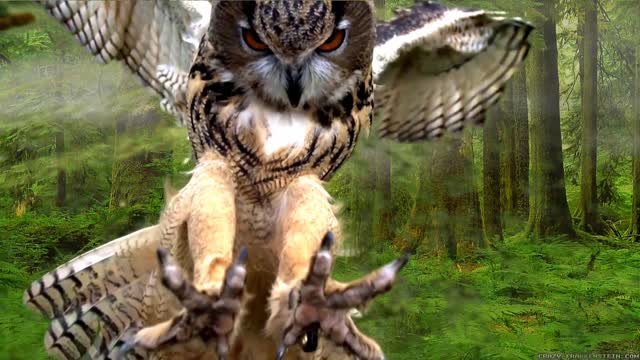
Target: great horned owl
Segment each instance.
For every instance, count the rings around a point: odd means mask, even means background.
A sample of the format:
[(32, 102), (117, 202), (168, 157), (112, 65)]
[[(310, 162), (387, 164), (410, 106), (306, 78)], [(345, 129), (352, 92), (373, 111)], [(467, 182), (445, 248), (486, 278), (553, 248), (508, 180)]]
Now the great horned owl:
[(323, 184), (350, 156), (362, 130), (371, 127), (375, 94), (381, 123), (379, 135), (401, 141), (416, 141), (438, 137), (448, 130), (458, 131), (466, 124), (482, 122), (486, 108), (496, 102), (507, 80), (526, 58), (530, 28), (525, 22), (478, 10), (448, 8), (429, 2), (420, 2), (388, 22), (376, 24), (372, 1), (286, 0), (226, 1), (43, 1), (48, 11), (65, 25), (101, 61), (121, 60), (162, 98), (162, 105), (186, 125), (197, 163), (189, 184), (170, 200), (158, 224), (113, 241), (67, 263), (35, 282), (25, 293), (25, 302), (53, 319), (44, 341), (49, 353), (60, 358), (211, 358), (253, 359), (288, 358), (340, 358), (383, 359), (383, 353), (375, 342), (357, 331), (349, 312), (389, 289), (407, 258), (401, 258), (349, 285), (330, 279), (334, 236), (339, 239), (339, 227)]

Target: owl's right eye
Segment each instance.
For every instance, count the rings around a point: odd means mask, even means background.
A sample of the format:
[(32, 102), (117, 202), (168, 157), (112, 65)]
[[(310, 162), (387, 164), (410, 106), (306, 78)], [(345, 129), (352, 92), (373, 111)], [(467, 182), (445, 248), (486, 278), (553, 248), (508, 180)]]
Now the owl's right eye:
[(265, 51), (269, 49), (269, 48), (259, 37), (257, 33), (251, 29), (246, 29), (242, 28), (242, 37), (247, 46), (252, 49), (256, 51)]

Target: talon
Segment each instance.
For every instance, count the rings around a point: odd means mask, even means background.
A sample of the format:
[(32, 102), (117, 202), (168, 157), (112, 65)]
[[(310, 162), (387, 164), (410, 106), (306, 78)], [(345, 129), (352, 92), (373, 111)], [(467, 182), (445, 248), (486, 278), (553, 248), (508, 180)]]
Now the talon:
[(128, 352), (134, 349), (137, 344), (135, 338), (135, 334), (140, 330), (136, 327), (132, 327), (127, 330), (123, 336), (123, 339), (127, 339), (126, 340), (123, 345), (121, 345), (115, 354), (114, 358), (117, 360), (125, 359)]
[(316, 352), (318, 345), (318, 336), (319, 324), (317, 323), (313, 323), (303, 336), (301, 342), (303, 347), (303, 351), (307, 353)]
[(222, 339), (218, 339), (217, 349), (218, 359), (221, 360), (225, 360), (228, 352), (229, 348), (227, 341)]
[(248, 258), (248, 251), (247, 247), (242, 247), (235, 263), (228, 268), (225, 276), (225, 280), (223, 286), (222, 297), (231, 297), (236, 296), (243, 291), (246, 278), (246, 270), (245, 266)]
[(115, 359), (117, 360), (126, 359), (126, 354), (130, 351), (136, 346), (135, 341), (131, 340), (129, 340), (122, 345), (115, 355)]
[(276, 360), (281, 360), (283, 359), (285, 354), (286, 354), (287, 347), (283, 344), (281, 344), (277, 350), (276, 355)]
[(157, 251), (157, 255), (162, 275), (162, 279), (163, 285), (172, 290), (180, 288), (183, 284), (184, 281), (182, 273), (177, 264), (173, 260), (166, 249), (158, 248)]
[(247, 246), (243, 246), (240, 250), (237, 261), (237, 265), (245, 265), (247, 261), (248, 257), (248, 250)]
[(410, 253), (406, 253), (400, 258), (395, 261), (396, 262), (398, 262), (398, 269), (397, 271), (401, 270), (408, 262), (410, 259), (411, 255)]
[(209, 295), (196, 289), (189, 279), (184, 275), (180, 266), (172, 257), (166, 249), (158, 248), (157, 253), (160, 269), (160, 273), (162, 284), (175, 295), (185, 308), (178, 315), (161, 323), (141, 329), (123, 346), (122, 354), (138, 346), (148, 349), (157, 349), (166, 345), (198, 338), (207, 343), (212, 340), (219, 359), (225, 359), (229, 351), (229, 337), (234, 327), (234, 323), (241, 306), (241, 298), (244, 288), (246, 276), (246, 264), (248, 257), (248, 252), (246, 248), (241, 249), (235, 262), (227, 268), (222, 290), (219, 296)]
[(356, 281), (327, 293), (325, 287), (333, 265), (333, 257), (329, 251), (332, 245), (333, 237), (332, 232), (327, 232), (320, 248), (312, 259), (307, 277), (288, 293), (288, 306), (292, 312), (288, 327), (284, 332), (281, 344), (276, 354), (277, 359), (282, 359), (288, 346), (298, 343), (304, 352), (315, 352), (318, 347), (318, 338), (320, 331), (329, 340), (342, 347), (357, 358), (368, 360), (383, 360), (384, 356), (379, 346), (376, 342), (359, 332), (350, 316), (351, 310), (365, 305), (373, 298), (390, 290), (396, 280), (398, 272), (405, 266), (409, 259), (407, 254), (387, 264)]
[(321, 250), (327, 250), (327, 251), (331, 249), (333, 245), (334, 241), (334, 237), (333, 232), (329, 231), (325, 234), (325, 235), (322, 241), (321, 246)]
[(168, 256), (169, 256), (168, 252), (166, 249), (159, 247), (156, 251), (157, 256), (161, 266), (163, 266), (166, 264)]

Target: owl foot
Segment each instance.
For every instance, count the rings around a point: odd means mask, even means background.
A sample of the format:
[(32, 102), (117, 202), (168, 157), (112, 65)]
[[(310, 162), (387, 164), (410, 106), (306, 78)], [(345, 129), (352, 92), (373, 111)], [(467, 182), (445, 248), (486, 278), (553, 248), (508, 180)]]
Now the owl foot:
[(316, 350), (319, 331), (337, 345), (342, 347), (357, 358), (365, 360), (383, 360), (384, 356), (378, 344), (373, 340), (360, 333), (348, 314), (352, 309), (364, 306), (369, 301), (375, 297), (390, 290), (395, 281), (397, 273), (408, 261), (407, 255), (388, 264), (358, 280), (332, 291), (326, 285), (333, 266), (333, 258), (330, 251), (333, 243), (333, 235), (329, 232), (324, 238), (320, 249), (312, 259), (310, 270), (307, 277), (298, 288), (294, 288), (289, 295), (289, 304), (292, 314), (285, 328), (281, 344), (277, 351), (276, 359), (282, 360), (288, 347), (301, 342), (304, 352), (311, 352)]
[(164, 346), (199, 338), (206, 343), (215, 344), (219, 359), (224, 359), (229, 350), (230, 336), (233, 330), (235, 321), (241, 307), (241, 298), (243, 293), (246, 276), (247, 249), (243, 248), (235, 262), (227, 268), (221, 294), (217, 296), (211, 296), (197, 290), (191, 282), (187, 280), (179, 266), (164, 249), (159, 249), (157, 254), (160, 264), (162, 283), (167, 288), (180, 300), (184, 308), (179, 314), (167, 321), (139, 330), (128, 343), (124, 350), (126, 351), (134, 347), (140, 347), (152, 350)]

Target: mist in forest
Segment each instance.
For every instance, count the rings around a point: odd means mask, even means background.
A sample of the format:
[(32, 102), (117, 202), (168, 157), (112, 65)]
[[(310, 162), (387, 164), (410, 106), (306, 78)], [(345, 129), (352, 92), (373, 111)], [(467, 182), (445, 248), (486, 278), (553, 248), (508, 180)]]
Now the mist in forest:
[[(326, 185), (340, 208), (339, 216), (346, 241), (335, 270), (340, 281), (354, 279), (409, 250), (413, 255), (396, 288), (373, 303), (363, 317), (355, 320), (362, 331), (378, 341), (390, 359), (529, 359), (548, 353), (640, 354), (640, 136), (640, 3), (634, 0), (471, 0), (445, 2), (450, 5), (499, 10), (534, 23), (532, 46), (525, 67), (513, 76), (500, 102), (489, 112), (485, 124), (429, 143), (399, 144), (376, 138), (376, 121), (369, 137), (361, 139), (355, 153)], [(119, 64), (98, 65), (61, 26), (32, 4), (12, 2), (4, 4), (10, 10), (31, 12), (37, 20), (26, 26), (0, 32), (0, 291), (0, 359), (46, 359), (43, 341), (48, 322), (22, 305), (22, 293), (34, 279), (83, 252), (156, 222), (165, 202), (163, 192), (166, 179), (177, 188), (185, 184), (194, 165), (186, 130), (175, 126), (175, 119), (161, 110), (157, 99)], [(392, 16), (395, 8), (412, 4), (411, 0), (377, 1), (380, 19)]]

